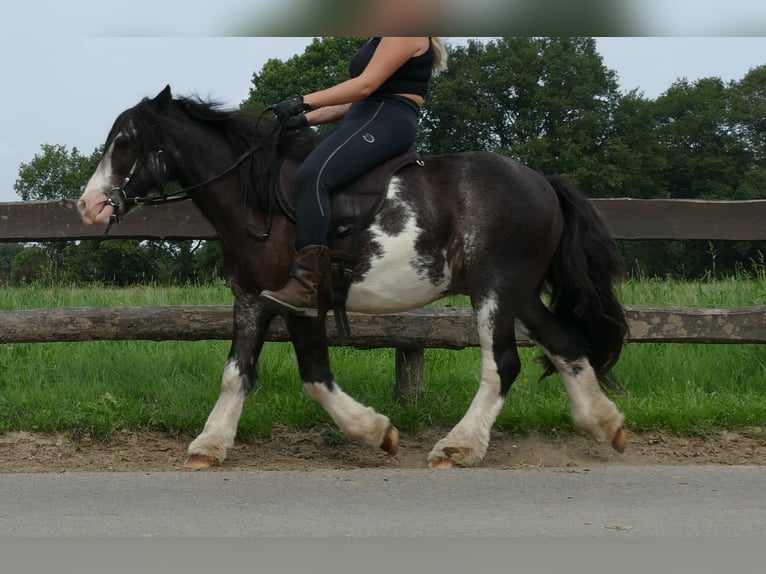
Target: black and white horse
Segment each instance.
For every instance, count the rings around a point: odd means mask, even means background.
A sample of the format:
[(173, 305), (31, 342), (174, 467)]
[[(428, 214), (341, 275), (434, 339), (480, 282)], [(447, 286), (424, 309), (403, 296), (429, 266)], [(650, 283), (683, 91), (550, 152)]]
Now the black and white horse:
[[(355, 257), (345, 304), (350, 311), (376, 314), (413, 309), (450, 294), (468, 294), (474, 309), (482, 353), (482, 371), (478, 391), (462, 419), (427, 455), (430, 467), (477, 465), (487, 453), (491, 428), (521, 367), (515, 340), (515, 320), (519, 320), (542, 349), (547, 375), (558, 370), (565, 386), (575, 424), (599, 442), (607, 442), (622, 453), (627, 439), (624, 416), (601, 390), (620, 354), (628, 330), (624, 313), (612, 285), (622, 271), (620, 255), (601, 217), (568, 179), (546, 177), (509, 158), (486, 152), (469, 152), (430, 157), (397, 171), (387, 184), (384, 203), (369, 224), (354, 234)], [(262, 289), (279, 289), (287, 279), (294, 251), (295, 225), (277, 198), (282, 163), (304, 158), (313, 141), (311, 130), (280, 130), (273, 120), (243, 111), (227, 111), (214, 104), (189, 98), (173, 98), (168, 86), (154, 98), (144, 100), (118, 116), (106, 140), (104, 155), (77, 205), (86, 224), (111, 225), (140, 204), (171, 199), (163, 190), (168, 182), (176, 182), (216, 229), (223, 248), (227, 277), (234, 295), (234, 335), (218, 399), (200, 435), (188, 446), (187, 468), (203, 468), (221, 463), (234, 442), (244, 401), (257, 381), (257, 363), (273, 313), (257, 301)], [(344, 393), (331, 370), (323, 310), (318, 318), (286, 317), (304, 388), (311, 398), (321, 404), (345, 435), (363, 444), (395, 453), (399, 436), (389, 419)], [(550, 293), (549, 307), (540, 299), (544, 288)]]

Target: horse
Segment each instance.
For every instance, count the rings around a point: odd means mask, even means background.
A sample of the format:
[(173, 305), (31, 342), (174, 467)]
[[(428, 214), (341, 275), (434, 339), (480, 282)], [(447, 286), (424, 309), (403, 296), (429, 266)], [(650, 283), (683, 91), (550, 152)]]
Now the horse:
[[(488, 151), (467, 151), (423, 157), (393, 173), (382, 187), (384, 199), (372, 218), (352, 235), (356, 256), (349, 270), (345, 307), (350, 311), (371, 314), (390, 313), (420, 307), (451, 294), (468, 295), (473, 309), (481, 351), (481, 378), (475, 395), (460, 421), (434, 445), (424, 462), (432, 469), (479, 465), (487, 453), (492, 427), (522, 366), (516, 344), (516, 320), (542, 350), (543, 377), (559, 372), (566, 391), (574, 424), (597, 441), (623, 453), (627, 439), (625, 417), (606, 394), (628, 332), (624, 310), (614, 291), (623, 271), (622, 259), (602, 217), (570, 178), (544, 175), (510, 158)], [(279, 200), (281, 165), (302, 160), (316, 143), (312, 128), (284, 129), (265, 111), (230, 110), (218, 103), (194, 97), (176, 97), (167, 85), (156, 97), (147, 97), (117, 116), (105, 142), (104, 153), (76, 205), (84, 224), (109, 227), (143, 204), (190, 199), (216, 230), (222, 248), (226, 278), (234, 296), (232, 345), (223, 370), (220, 393), (199, 435), (189, 443), (185, 468), (200, 469), (220, 465), (234, 442), (244, 401), (257, 383), (259, 356), (274, 313), (257, 298), (262, 289), (278, 289), (287, 281), (294, 252), (296, 225)], [(400, 436), (388, 417), (345, 394), (331, 369), (326, 329), (327, 309), (320, 309), (317, 317), (284, 316), (303, 387), (350, 440), (396, 455)]]

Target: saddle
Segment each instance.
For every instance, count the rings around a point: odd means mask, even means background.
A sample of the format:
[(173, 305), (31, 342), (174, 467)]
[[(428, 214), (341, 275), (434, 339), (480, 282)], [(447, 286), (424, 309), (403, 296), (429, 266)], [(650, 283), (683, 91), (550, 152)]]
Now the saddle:
[[(348, 291), (352, 282), (358, 251), (360, 233), (370, 224), (385, 202), (388, 185), (392, 177), (402, 169), (413, 164), (423, 165), (419, 155), (416, 151), (409, 151), (380, 164), (358, 178), (346, 184), (331, 194), (331, 228), (327, 243), (331, 250), (331, 269), (333, 296), (333, 308), (339, 336), (343, 342), (347, 342), (350, 331), (347, 318), (345, 305)], [(277, 202), (284, 213), (291, 221), (296, 222), (295, 200), (297, 172), (301, 162), (285, 158), (280, 169)]]
[[(391, 178), (402, 168), (420, 161), (420, 155), (412, 150), (386, 161), (336, 190), (330, 195), (332, 219), (329, 241), (345, 237), (361, 230), (368, 226), (381, 208), (385, 200), (387, 188)], [(282, 164), (279, 177), (279, 190), (277, 197), (279, 206), (291, 221), (296, 222), (295, 201), (297, 172), (301, 162), (285, 158)]]

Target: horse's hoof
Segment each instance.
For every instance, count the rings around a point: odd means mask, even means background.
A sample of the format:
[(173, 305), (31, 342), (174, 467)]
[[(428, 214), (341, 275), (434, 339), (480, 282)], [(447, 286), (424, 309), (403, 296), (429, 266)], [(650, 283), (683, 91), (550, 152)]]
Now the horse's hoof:
[(383, 441), (381, 445), (381, 449), (385, 451), (390, 455), (393, 456), (397, 454), (399, 443), (399, 434), (397, 429), (393, 425), (389, 425), (388, 429), (386, 431)]
[(624, 425), (617, 430), (613, 439), (611, 443), (614, 450), (619, 453), (623, 453), (626, 447), (627, 439), (627, 431)]
[(217, 466), (221, 463), (217, 458), (209, 455), (197, 454), (190, 454), (187, 458), (184, 464), (184, 468), (190, 470), (201, 470)]
[(447, 457), (436, 457), (428, 461), (428, 465), (429, 469), (448, 469), (463, 468), (463, 465)]

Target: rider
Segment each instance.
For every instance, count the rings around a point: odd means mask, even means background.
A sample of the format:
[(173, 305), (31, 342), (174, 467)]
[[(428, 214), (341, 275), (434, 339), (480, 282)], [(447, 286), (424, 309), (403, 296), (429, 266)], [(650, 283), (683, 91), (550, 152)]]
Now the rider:
[(432, 73), (446, 69), (446, 52), (442, 39), (427, 37), (373, 37), (352, 56), (349, 66), (350, 79), (324, 90), (289, 98), (274, 106), (278, 121), (286, 128), (297, 128), (342, 120), (334, 130), (325, 135), (301, 165), (298, 172), (296, 205), (297, 231), (296, 254), (287, 284), (278, 291), (263, 291), (259, 298), (274, 308), (302, 315), (317, 316), (318, 289), (329, 272), (330, 253), (326, 243), (331, 221), (330, 208), (330, 193), (384, 161), (407, 151), (415, 143), (418, 117)]

